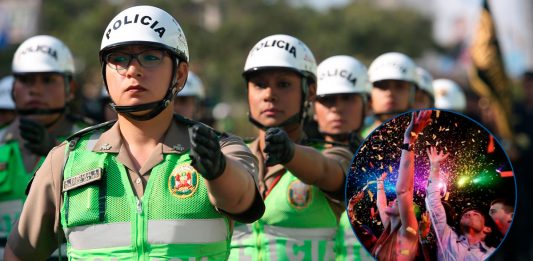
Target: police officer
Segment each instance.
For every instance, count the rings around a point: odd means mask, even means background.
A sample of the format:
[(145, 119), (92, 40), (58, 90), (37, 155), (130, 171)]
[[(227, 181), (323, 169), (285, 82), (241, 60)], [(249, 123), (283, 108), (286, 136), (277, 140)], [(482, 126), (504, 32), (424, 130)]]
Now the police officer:
[[(353, 57), (344, 55), (337, 55), (326, 59), (317, 66), (317, 98), (314, 103), (314, 118), (318, 124), (319, 131), (327, 142), (328, 146), (346, 146), (354, 154), (360, 143), (360, 131), (363, 125), (366, 105), (371, 88), (368, 78), (366, 66)], [(337, 260), (358, 260), (363, 259), (372, 260), (371, 256), (364, 249), (352, 230), (347, 214), (344, 212), (341, 217), (335, 247)], [(345, 164), (344, 169), (348, 170), (351, 164)]]
[(14, 78), (10, 75), (5, 77), (0, 80), (0, 137), (2, 137), (2, 130), (14, 120), (16, 116), (15, 105), (11, 95), (12, 94), (12, 90)]
[(389, 52), (378, 56), (371, 64), (368, 71), (370, 81), (372, 85), (370, 104), (373, 113), (373, 117), (370, 123), (363, 128), (362, 136), (365, 137), (369, 134), (382, 123), (397, 114), (407, 111), (412, 108), (414, 103), (417, 80), (416, 71), (416, 64), (409, 57), (404, 54), (395, 52)]
[(191, 71), (189, 71), (188, 77), (185, 86), (181, 91), (177, 93), (177, 96), (174, 102), (174, 112), (183, 116), (190, 119), (199, 119), (202, 102), (205, 97), (205, 92), (204, 87), (200, 79), (196, 74)]
[(433, 83), (433, 78), (431, 74), (425, 69), (419, 66), (416, 68), (417, 82), (416, 86), (415, 103), (412, 109), (418, 109), (433, 108), (435, 101)]
[(291, 260), (296, 258), (304, 260), (334, 260), (334, 239), (339, 216), (342, 211), (342, 204), (345, 175), (342, 161), (350, 161), (352, 155), (348, 150), (332, 151), (330, 156), (325, 156), (317, 149), (299, 144), (305, 139), (302, 127), (302, 121), (310, 100), (316, 94), (316, 64), (313, 54), (303, 42), (291, 36), (278, 34), (269, 36), (259, 41), (250, 51), (245, 64), (243, 75), (246, 81), (249, 112), (249, 119), (258, 129), (258, 137), (248, 145), (259, 160), (259, 189), (265, 201), (266, 208), (264, 216), (252, 225), (237, 225), (232, 240), (232, 249), (230, 260), (256, 259), (267, 260)]
[(81, 131), (53, 149), (37, 173), (18, 224), (10, 235), (6, 250), (6, 257), (27, 260), (40, 260), (49, 255), (56, 247), (55, 241), (66, 239), (69, 259), (102, 260), (188, 259), (225, 260), (229, 253), (232, 220), (251, 223), (263, 214), (264, 206), (253, 178), (257, 162), (240, 138), (217, 132), (207, 126), (173, 115), (172, 101), (187, 79), (189, 55), (186, 39), (180, 26), (170, 14), (158, 8), (150, 6), (135, 6), (122, 11), (108, 25), (101, 43), (100, 58), (104, 80), (118, 115), (118, 121), (95, 126)]
[(44, 35), (32, 37), (23, 42), (15, 52), (12, 64), (12, 71), (14, 78), (12, 94), (15, 103), (18, 116), (10, 125), (6, 127), (4, 135), (0, 139), (0, 176), (2, 180), (0, 184), (0, 241), (3, 247), (14, 222), (20, 214), (26, 196), (25, 189), (36, 169), (40, 166), (50, 149), (71, 134), (76, 131), (87, 126), (85, 122), (73, 119), (67, 113), (67, 105), (73, 96), (74, 86), (73, 75), (75, 71), (74, 63), (71, 53), (66, 45), (55, 37)]

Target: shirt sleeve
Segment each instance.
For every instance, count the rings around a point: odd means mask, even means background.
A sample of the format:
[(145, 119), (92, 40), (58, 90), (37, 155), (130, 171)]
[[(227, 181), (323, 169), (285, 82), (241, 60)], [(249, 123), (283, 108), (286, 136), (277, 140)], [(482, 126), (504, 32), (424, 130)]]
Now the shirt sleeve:
[(65, 147), (65, 142), (51, 150), (43, 163), (36, 173), (19, 219), (15, 225), (8, 239), (8, 243), (15, 255), (24, 260), (45, 260), (54, 250), (58, 248), (59, 243), (63, 241), (63, 232), (59, 225), (59, 218), (61, 171), (63, 163)]
[[(334, 147), (328, 148), (322, 151), (322, 153), (324, 156), (337, 162), (343, 171), (344, 176), (344, 180), (345, 180), (350, 167), (353, 156), (353, 153), (346, 148), (336, 146), (338, 147)], [(330, 198), (336, 201), (340, 202), (341, 205), (344, 200), (345, 188), (345, 184), (337, 191), (328, 192), (330, 191), (324, 191), (328, 196)], [(344, 206), (342, 208), (344, 211)]]
[(427, 188), (427, 194), (425, 199), (427, 208), (430, 210), (431, 220), (432, 226), (435, 228), (437, 235), (443, 242), (448, 241), (453, 231), (451, 229), (447, 224), (446, 213), (441, 201), (440, 190), (438, 186), (438, 182), (433, 180), (429, 180), (429, 184)]
[(258, 160), (242, 140), (242, 139), (236, 136), (232, 135), (228, 135), (228, 136), (220, 140), (221, 150), (224, 155), (242, 164), (252, 176), (257, 186), (258, 178)]

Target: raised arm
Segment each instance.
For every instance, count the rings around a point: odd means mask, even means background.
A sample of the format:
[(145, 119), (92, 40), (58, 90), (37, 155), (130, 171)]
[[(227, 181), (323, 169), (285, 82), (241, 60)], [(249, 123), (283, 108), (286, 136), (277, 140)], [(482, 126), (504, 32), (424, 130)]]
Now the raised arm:
[(426, 204), (432, 216), (431, 221), (438, 235), (442, 235), (447, 226), (446, 215), (445, 210), (442, 204), (440, 197), (440, 188), (439, 184), (443, 182), (440, 177), (440, 166), (441, 162), (447, 158), (449, 154), (445, 154), (442, 152), (439, 153), (435, 147), (432, 147), (426, 151), (430, 161), (430, 172), (428, 180), (428, 184), (426, 200)]
[(376, 202), (378, 210), (379, 215), (384, 227), (390, 222), (390, 219), (388, 215), (385, 210), (387, 207), (387, 201), (386, 194), (384, 188), (384, 179), (386, 178), (387, 174), (385, 171), (377, 181), (377, 191)]
[(413, 210), (414, 206), (413, 202), (414, 184), (414, 154), (413, 149), (418, 136), (431, 120), (431, 110), (424, 110), (426, 111), (414, 112), (413, 111), (411, 121), (406, 130), (405, 130), (403, 143), (400, 161), (398, 180), (396, 184), (396, 191), (399, 211), (402, 225), (407, 231), (412, 232), (416, 235), (416, 231), (418, 231), (418, 223)]

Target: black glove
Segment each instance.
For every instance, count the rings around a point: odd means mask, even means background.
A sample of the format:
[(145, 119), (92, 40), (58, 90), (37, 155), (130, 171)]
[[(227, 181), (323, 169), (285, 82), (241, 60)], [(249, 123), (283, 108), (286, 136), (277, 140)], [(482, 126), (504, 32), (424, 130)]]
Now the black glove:
[(29, 150), (35, 154), (42, 156), (46, 156), (51, 149), (56, 145), (56, 138), (52, 135), (49, 132), (44, 125), (38, 122), (29, 119), (21, 118), (19, 128), (21, 136), (25, 141), (24, 146)]
[(191, 156), (192, 161), (191, 165), (207, 180), (213, 180), (219, 177), (224, 172), (226, 165), (226, 161), (219, 144), (219, 138), (213, 129), (201, 124), (195, 124), (189, 128), (189, 133), (191, 145), (190, 158)]
[(267, 156), (265, 164), (268, 166), (272, 166), (278, 164), (284, 164), (290, 161), (294, 157), (295, 149), (295, 145), (290, 139), (287, 133), (280, 128), (270, 128), (266, 131), (265, 138), (265, 147), (263, 151), (267, 154)]

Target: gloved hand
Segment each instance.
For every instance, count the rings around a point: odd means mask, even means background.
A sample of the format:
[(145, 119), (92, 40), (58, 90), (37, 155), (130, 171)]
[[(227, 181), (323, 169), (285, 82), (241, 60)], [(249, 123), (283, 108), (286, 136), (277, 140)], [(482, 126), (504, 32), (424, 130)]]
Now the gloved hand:
[(195, 124), (189, 128), (189, 133), (191, 145), (190, 158), (191, 156), (192, 161), (191, 165), (207, 180), (213, 180), (219, 177), (224, 172), (226, 165), (226, 161), (219, 144), (219, 138), (213, 129), (201, 124)]
[(42, 156), (46, 156), (51, 149), (56, 145), (56, 138), (52, 135), (49, 132), (44, 125), (38, 122), (29, 119), (21, 118), (19, 128), (21, 136), (25, 141), (24, 146), (28, 149), (35, 154)]
[(270, 128), (266, 131), (265, 138), (265, 147), (263, 151), (267, 154), (266, 162), (265, 162), (267, 166), (272, 166), (278, 164), (284, 164), (290, 161), (294, 157), (295, 149), (295, 145), (290, 139), (288, 135), (285, 131), (280, 128)]

